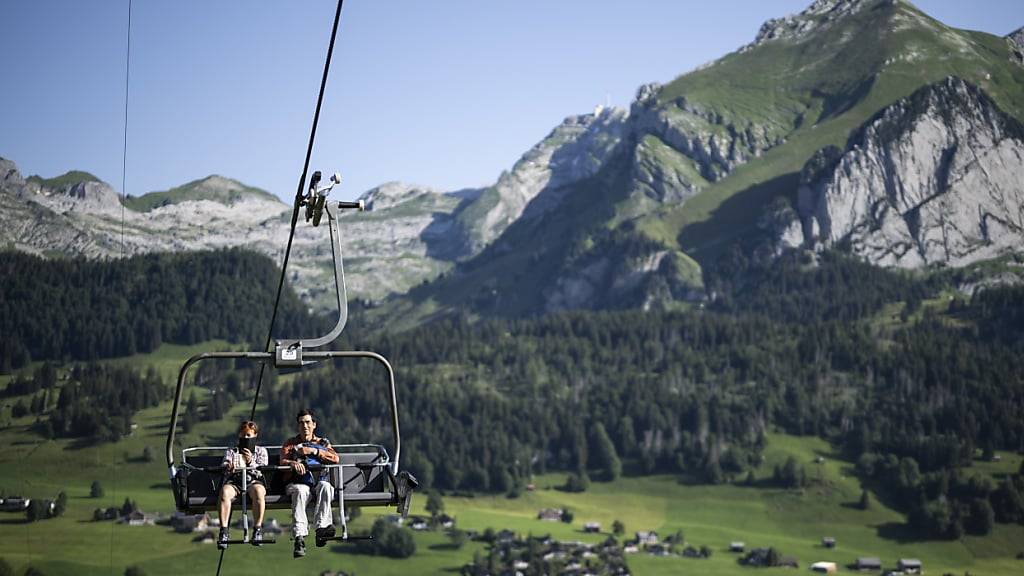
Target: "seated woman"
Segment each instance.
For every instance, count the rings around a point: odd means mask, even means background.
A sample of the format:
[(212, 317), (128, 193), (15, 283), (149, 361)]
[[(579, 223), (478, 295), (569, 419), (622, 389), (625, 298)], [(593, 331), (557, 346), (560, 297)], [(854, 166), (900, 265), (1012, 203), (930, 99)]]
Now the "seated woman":
[[(237, 448), (226, 450), (223, 461), (224, 473), (219, 493), (220, 499), (219, 517), (221, 526), (218, 541), (218, 549), (227, 549), (229, 539), (229, 527), (232, 501), (241, 494), (242, 474), (241, 467), (250, 468), (269, 465), (268, 453), (265, 448), (255, 445), (259, 429), (253, 421), (245, 421), (239, 427)], [(254, 527), (251, 543), (259, 547), (263, 541), (262, 528), (265, 506), (266, 485), (262, 473), (258, 470), (250, 469), (246, 472), (247, 491), (254, 514)]]

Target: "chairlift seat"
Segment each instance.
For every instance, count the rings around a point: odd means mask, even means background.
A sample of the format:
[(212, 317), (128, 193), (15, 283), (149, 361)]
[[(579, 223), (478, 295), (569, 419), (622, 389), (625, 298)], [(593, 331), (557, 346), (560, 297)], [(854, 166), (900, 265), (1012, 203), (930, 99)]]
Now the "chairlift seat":
[[(343, 477), (343, 496), (346, 507), (359, 506), (387, 506), (398, 505), (401, 499), (390, 472), (388, 455), (382, 446), (376, 451), (347, 452), (344, 445), (333, 445), (339, 454), (341, 468), (330, 468), (329, 481), (334, 488), (331, 493), (332, 502), (336, 501), (339, 479)], [(223, 447), (201, 447), (183, 455), (183, 463), (172, 480), (177, 508), (182, 512), (195, 513), (218, 510), (219, 504), (219, 488), (223, 474), (221, 470)], [(288, 469), (279, 469), (279, 447), (268, 447), (269, 462), (263, 473), (267, 490), (265, 500), (267, 509), (287, 509), (291, 507), (291, 499), (286, 490), (291, 473)]]

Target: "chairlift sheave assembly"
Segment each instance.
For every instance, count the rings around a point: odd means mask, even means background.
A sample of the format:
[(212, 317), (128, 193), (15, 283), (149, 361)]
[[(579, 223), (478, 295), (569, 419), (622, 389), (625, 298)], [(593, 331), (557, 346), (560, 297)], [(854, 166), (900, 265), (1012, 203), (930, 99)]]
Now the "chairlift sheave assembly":
[[(349, 318), (338, 220), (326, 198), (332, 188), (341, 181), (336, 173), (325, 187), (320, 187), (320, 172), (314, 172), (306, 195), (296, 199), (295, 211), (305, 206), (306, 221), (317, 227), (326, 214), (330, 235), (339, 318), (333, 329), (322, 337), (276, 340), (273, 351), (204, 352), (190, 357), (179, 371), (166, 443), (166, 456), (176, 508), (184, 513), (198, 513), (217, 510), (219, 479), (223, 471), (221, 457), (227, 446), (199, 446), (182, 448), (180, 462), (174, 458), (174, 443), (185, 380), (190, 368), (198, 362), (214, 359), (245, 359), (260, 363), (264, 367), (282, 372), (294, 371), (321, 362), (347, 358), (372, 359), (385, 367), (389, 392), (392, 430), (392, 453), (380, 444), (333, 444), (340, 457), (339, 464), (310, 466), (311, 471), (327, 470), (333, 490), (332, 499), (336, 522), (343, 530), (338, 540), (349, 540), (344, 512), (346, 507), (395, 506), (402, 517), (408, 514), (413, 492), (418, 485), (415, 477), (406, 471), (399, 471), (401, 444), (394, 372), (390, 362), (382, 355), (369, 351), (315, 350), (331, 343), (341, 334)], [(291, 468), (279, 464), (279, 446), (263, 446), (268, 449), (269, 465), (258, 468), (266, 478), (266, 509), (287, 509), (291, 504), (284, 480), (285, 472)], [(243, 525), (243, 540), (230, 542), (248, 542), (246, 484), (249, 474), (257, 468), (243, 466), (241, 498)], [(364, 210), (362, 201), (333, 203), (337, 210)]]

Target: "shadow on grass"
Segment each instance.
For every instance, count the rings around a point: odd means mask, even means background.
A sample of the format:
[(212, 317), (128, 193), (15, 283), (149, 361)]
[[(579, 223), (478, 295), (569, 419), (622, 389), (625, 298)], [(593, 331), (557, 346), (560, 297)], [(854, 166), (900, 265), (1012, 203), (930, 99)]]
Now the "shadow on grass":
[(927, 540), (921, 537), (913, 528), (904, 523), (892, 522), (888, 522), (879, 525), (875, 525), (877, 535), (881, 538), (895, 541), (902, 544), (911, 543), (919, 543)]
[(24, 516), (19, 518), (8, 518), (0, 519), (0, 525), (16, 525), (27, 524), (30, 522)]
[(453, 551), (460, 550), (463, 546), (452, 543), (439, 543), (437, 544), (432, 544), (427, 547), (431, 550), (438, 551)]
[(763, 182), (758, 182), (733, 194), (714, 209), (706, 220), (689, 224), (681, 230), (677, 239), (684, 252), (690, 255), (700, 263), (705, 263), (717, 257), (720, 252), (757, 228), (755, 224), (762, 214), (762, 208), (775, 196), (786, 196), (794, 200), (799, 180), (798, 171), (784, 174)]
[(82, 437), (84, 438), (78, 438), (74, 440), (65, 447), (65, 450), (72, 451), (77, 451), (98, 446), (101, 442), (100, 440), (93, 438)]

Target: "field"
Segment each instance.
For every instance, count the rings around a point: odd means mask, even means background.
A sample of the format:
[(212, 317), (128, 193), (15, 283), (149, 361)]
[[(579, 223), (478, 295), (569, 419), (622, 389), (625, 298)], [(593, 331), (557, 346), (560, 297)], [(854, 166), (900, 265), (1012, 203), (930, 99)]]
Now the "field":
[[(523, 535), (551, 534), (556, 539), (596, 542), (608, 536), (582, 533), (583, 523), (596, 520), (607, 531), (616, 518), (625, 524), (627, 535), (639, 530), (656, 530), (663, 537), (681, 530), (689, 544), (712, 548), (711, 559), (656, 558), (640, 554), (627, 556), (630, 568), (637, 574), (745, 574), (755, 570), (738, 566), (737, 556), (726, 551), (729, 541), (744, 541), (748, 547), (772, 546), (799, 559), (802, 568), (818, 560), (832, 560), (844, 567), (859, 556), (879, 556), (888, 568), (900, 557), (921, 558), (929, 574), (1009, 575), (1022, 573), (1024, 562), (1013, 557), (1024, 549), (1024, 527), (1001, 525), (988, 537), (949, 542), (917, 541), (903, 529), (904, 517), (876, 501), (867, 512), (855, 508), (862, 489), (849, 462), (841, 461), (826, 442), (815, 438), (769, 435), (766, 460), (753, 487), (691, 485), (671, 476), (627, 477), (612, 483), (593, 483), (585, 494), (569, 494), (553, 488), (564, 481), (564, 474), (536, 477), (536, 490), (513, 499), (503, 496), (445, 497), (446, 509), (463, 529), (507, 528)], [(47, 574), (121, 574), (127, 566), (138, 565), (148, 574), (215, 573), (218, 557), (213, 545), (194, 543), (191, 535), (174, 534), (167, 526), (135, 527), (91, 520), (94, 508), (120, 505), (126, 497), (137, 501), (144, 512), (170, 514), (173, 506), (162, 456), (170, 403), (138, 413), (135, 434), (115, 444), (80, 446), (71, 440), (45, 441), (28, 430), (33, 418), (9, 419), (11, 399), (4, 399), (0, 419), (10, 423), (0, 431), (0, 439), (10, 447), (0, 453), (0, 488), (11, 494), (48, 498), (65, 489), (70, 499), (64, 517), (27, 524), (20, 514), (0, 513), (0, 556), (21, 572), (29, 563)], [(341, 569), (358, 574), (453, 573), (484, 546), (474, 541), (454, 550), (444, 535), (434, 532), (416, 534), (417, 552), (410, 560), (396, 560), (341, 553), (341, 546), (311, 550), (303, 561), (291, 560), (289, 540), (257, 550), (238, 545), (225, 555), (224, 574), (252, 573), (307, 574)], [(773, 466), (792, 456), (805, 465), (813, 484), (801, 493), (773, 488), (766, 481)], [(240, 405), (224, 422), (199, 424), (183, 442), (198, 445), (225, 434), (246, 408)], [(177, 359), (195, 352), (190, 348), (163, 348), (155, 355), (134, 358), (138, 364), (159, 363), (167, 374)], [(1020, 467), (1019, 455), (1001, 452), (1002, 462), (977, 463), (976, 472), (998, 477)], [(536, 511), (545, 507), (569, 507), (576, 515), (572, 524), (536, 520)], [(89, 486), (97, 479), (107, 492), (102, 499), (89, 499)], [(354, 527), (367, 528), (379, 512), (367, 510)], [(828, 551), (818, 544), (824, 535), (837, 538), (838, 548)], [(148, 463), (141, 456), (148, 445), (156, 458)], [(424, 497), (415, 502), (413, 514), (423, 514)], [(275, 513), (285, 523), (287, 514)]]

